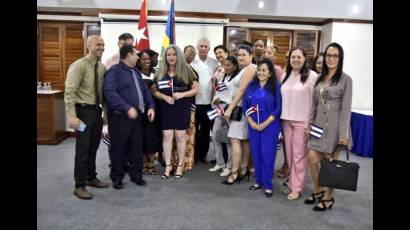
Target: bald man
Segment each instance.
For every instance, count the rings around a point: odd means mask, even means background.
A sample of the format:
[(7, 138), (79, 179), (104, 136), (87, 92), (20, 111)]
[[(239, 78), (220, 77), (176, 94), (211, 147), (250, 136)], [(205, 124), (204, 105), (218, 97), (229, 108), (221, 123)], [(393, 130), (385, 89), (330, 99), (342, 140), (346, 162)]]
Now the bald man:
[(100, 181), (96, 176), (96, 155), (101, 139), (103, 123), (102, 114), (103, 95), (102, 93), (103, 79), (106, 69), (104, 65), (99, 61), (104, 51), (104, 41), (99, 35), (90, 35), (87, 39), (88, 54), (84, 57), (77, 60), (71, 64), (68, 70), (65, 85), (65, 90), (64, 99), (69, 115), (70, 127), (74, 129), (76, 134), (75, 158), (74, 171), (75, 186), (74, 195), (81, 199), (91, 199), (92, 195), (86, 190), (86, 185), (98, 188), (107, 188), (108, 184)]

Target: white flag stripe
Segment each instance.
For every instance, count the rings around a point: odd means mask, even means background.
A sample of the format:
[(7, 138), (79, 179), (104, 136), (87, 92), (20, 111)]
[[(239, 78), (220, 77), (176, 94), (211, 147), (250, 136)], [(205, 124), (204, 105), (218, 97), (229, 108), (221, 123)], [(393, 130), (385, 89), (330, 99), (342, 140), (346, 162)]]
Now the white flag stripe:
[(159, 89), (170, 88), (172, 87), (168, 85), (159, 85)]
[(317, 133), (313, 131), (310, 131), (310, 133), (311, 135), (316, 137), (319, 138), (322, 136), (320, 133)]
[(323, 133), (323, 129), (316, 127), (312, 125), (311, 124), (311, 129), (317, 132), (322, 133)]

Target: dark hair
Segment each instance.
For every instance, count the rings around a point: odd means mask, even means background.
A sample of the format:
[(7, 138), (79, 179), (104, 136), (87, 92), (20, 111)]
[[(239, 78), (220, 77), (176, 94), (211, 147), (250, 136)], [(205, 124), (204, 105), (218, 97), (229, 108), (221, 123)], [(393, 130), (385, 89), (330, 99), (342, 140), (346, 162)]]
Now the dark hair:
[[(319, 52), (315, 57), (312, 62), (310, 68), (317, 73), (318, 73), (318, 70), (316, 68), (316, 63), (319, 57), (322, 56), (324, 59), (324, 54), (323, 52)], [(322, 68), (323, 70), (323, 67)]]
[(242, 45), (246, 45), (252, 47), (253, 47), (253, 43), (249, 41), (243, 40), (241, 41), (237, 44)]
[(293, 47), (289, 52), (289, 57), (287, 61), (286, 70), (286, 75), (283, 81), (282, 82), (282, 86), (289, 77), (292, 71), (292, 68), (290, 62), (291, 56), (294, 51), (299, 50), (300, 50), (305, 58), (302, 68), (300, 71), (301, 75), (301, 82), (304, 84), (306, 81), (309, 75), (309, 68), (308, 68), (306, 63), (307, 63), (306, 53), (304, 49), (302, 47), (298, 46), (299, 47)]
[(143, 52), (147, 53), (150, 57), (150, 58), (154, 56), (158, 56), (159, 54), (153, 50), (151, 49), (146, 49), (141, 52)]
[(183, 52), (185, 53), (188, 48), (193, 48), (194, 49), (196, 48), (192, 45), (187, 45), (186, 47), (185, 45)]
[(134, 37), (129, 33), (125, 33), (121, 34), (118, 38), (118, 40), (126, 40), (130, 39), (134, 40)]
[[(273, 63), (270, 59), (264, 58), (262, 60), (258, 62), (257, 67), (258, 65), (258, 69), (262, 64), (266, 64), (271, 74), (271, 76), (269, 77), (265, 87), (269, 91), (273, 94), (275, 94), (276, 88), (277, 80), (274, 68), (274, 64)], [(259, 78), (256, 76), (255, 76), (250, 86), (251, 87), (254, 89), (259, 85)]]
[(253, 47), (257, 41), (262, 41), (264, 48), (266, 46), (265, 42), (261, 39), (257, 39), (253, 44)]
[[(231, 55), (229, 56), (224, 60), (231, 62), (230, 63), (236, 66), (236, 68), (234, 72), (232, 73), (231, 77), (228, 81), (228, 82), (232, 80), (238, 73), (239, 71), (239, 67), (237, 58), (234, 56)], [(224, 79), (227, 75), (225, 72), (224, 77)]]
[(214, 48), (214, 53), (215, 53), (217, 49), (222, 49), (224, 52), (229, 54), (229, 53), (228, 49), (224, 46), (223, 45), (219, 45)]
[(251, 46), (246, 45), (242, 44), (243, 45), (239, 45), (238, 50), (239, 51), (241, 49), (243, 49), (246, 50), (251, 56), (253, 53)]
[(129, 53), (133, 53), (135, 48), (133, 45), (125, 45), (121, 47), (120, 50), (120, 59), (122, 60), (126, 58), (128, 54)]
[[(137, 69), (141, 71), (141, 59), (143, 54), (147, 54), (151, 59), (151, 57), (148, 50), (144, 50), (140, 52), (136, 55), (139, 57), (139, 58), (137, 62)], [(152, 73), (151, 69), (150, 67), (150, 70)]]
[[(339, 56), (337, 69), (334, 75), (335, 76), (332, 76), (331, 84), (336, 85), (341, 77), (343, 69), (344, 52), (343, 49), (340, 44), (333, 42), (326, 47), (324, 54), (324, 60), (326, 57), (328, 48), (331, 47), (337, 48), (339, 52)], [(315, 87), (322, 81), (324, 81), (325, 77), (328, 75), (329, 71), (329, 69), (326, 63), (326, 61), (325, 60), (322, 68), (322, 72), (317, 81), (316, 82)]]

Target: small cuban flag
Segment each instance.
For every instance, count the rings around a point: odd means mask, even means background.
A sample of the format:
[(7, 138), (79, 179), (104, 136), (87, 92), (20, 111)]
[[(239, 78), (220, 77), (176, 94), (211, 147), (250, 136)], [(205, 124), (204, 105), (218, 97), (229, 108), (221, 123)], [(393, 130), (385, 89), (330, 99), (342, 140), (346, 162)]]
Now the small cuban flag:
[(310, 134), (315, 137), (319, 139), (320, 139), (322, 135), (324, 130), (322, 129), (324, 128), (321, 128), (315, 125), (311, 124), (311, 129)]
[(258, 106), (256, 105), (251, 106), (248, 110), (246, 110), (245, 114), (246, 116), (250, 116), (252, 114), (256, 112), (258, 112)]
[(172, 88), (172, 80), (160, 80), (162, 81), (158, 81), (158, 87), (159, 89)]
[(207, 114), (209, 118), (209, 120), (214, 120), (216, 117), (221, 116), (223, 115), (223, 111), (221, 107), (219, 106), (216, 107), (216, 108), (212, 110), (207, 112)]
[(196, 105), (195, 104), (191, 104), (191, 112), (195, 112), (196, 110)]
[(276, 149), (279, 150), (280, 150), (281, 143), (280, 139), (281, 141), (282, 134), (283, 133), (279, 132), (277, 143)]
[(228, 88), (227, 86), (226, 83), (222, 82), (220, 83), (215, 86), (215, 90), (219, 92), (229, 89)]

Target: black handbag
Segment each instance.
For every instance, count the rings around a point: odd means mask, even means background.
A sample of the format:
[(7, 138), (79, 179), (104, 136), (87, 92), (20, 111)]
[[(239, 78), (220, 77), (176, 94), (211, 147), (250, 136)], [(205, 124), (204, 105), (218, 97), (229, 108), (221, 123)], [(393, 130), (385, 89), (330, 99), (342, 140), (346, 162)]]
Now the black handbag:
[[(242, 107), (240, 106), (236, 106), (232, 112), (230, 118), (230, 120), (236, 121), (240, 121), (242, 117)], [(229, 105), (228, 103), (224, 109), (226, 110), (229, 106)]]
[(357, 191), (358, 171), (360, 167), (358, 163), (352, 162), (349, 161), (349, 148), (345, 145), (338, 145), (335, 150), (335, 153), (339, 148), (343, 148), (346, 152), (346, 161), (336, 160), (331, 158), (329, 159), (325, 159), (321, 160), (320, 164), (319, 181), (319, 186), (327, 187), (345, 190), (352, 191)]

